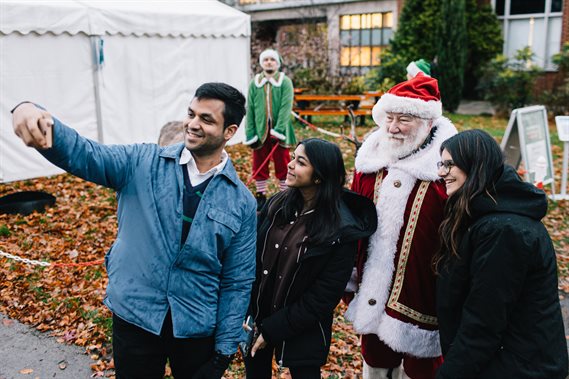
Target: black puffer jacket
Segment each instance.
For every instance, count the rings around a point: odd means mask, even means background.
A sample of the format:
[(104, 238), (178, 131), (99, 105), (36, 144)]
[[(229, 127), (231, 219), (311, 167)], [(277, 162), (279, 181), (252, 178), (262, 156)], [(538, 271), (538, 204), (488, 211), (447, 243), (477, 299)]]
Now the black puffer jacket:
[(497, 204), (486, 195), (475, 198), (472, 203), (473, 222), (459, 243), (460, 260), (451, 258), (438, 267), (440, 272), (437, 284), (437, 309), (444, 362), (436, 378), (535, 379), (565, 379), (568, 371), (567, 349), (559, 301), (555, 251), (549, 236), (541, 220), (547, 212), (547, 200), (545, 194), (530, 184), (521, 181), (512, 167), (507, 165), (497, 183)]
[[(377, 224), (376, 208), (371, 200), (345, 189), (340, 207), (341, 224), (336, 237), (324, 244), (308, 248), (301, 258), (292, 282), (283, 308), (267, 317), (259, 317), (255, 320), (265, 339), (276, 347), (276, 354), (278, 365), (287, 366), (325, 365), (330, 346), (333, 312), (341, 297), (350, 277), (355, 257), (358, 240), (369, 236), (375, 231)], [(261, 277), (263, 266), (261, 259), (264, 243), (273, 221), (266, 216), (271, 204), (270, 202), (259, 216), (257, 252), (257, 278)], [(259, 293), (259, 280), (253, 286), (250, 309), (251, 315), (257, 315), (257, 300), (259, 296), (272, 296), (272, 294)]]

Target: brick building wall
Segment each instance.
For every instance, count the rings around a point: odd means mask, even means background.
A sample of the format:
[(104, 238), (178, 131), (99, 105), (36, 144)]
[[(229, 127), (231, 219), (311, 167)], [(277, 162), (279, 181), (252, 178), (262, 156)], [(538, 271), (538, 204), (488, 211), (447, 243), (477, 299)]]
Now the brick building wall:
[(397, 0), (397, 14), (400, 15), (404, 5), (405, 1), (406, 0)]
[(561, 37), (562, 44), (565, 42), (569, 42), (569, 0), (564, 0), (563, 9), (562, 33), (562, 39)]

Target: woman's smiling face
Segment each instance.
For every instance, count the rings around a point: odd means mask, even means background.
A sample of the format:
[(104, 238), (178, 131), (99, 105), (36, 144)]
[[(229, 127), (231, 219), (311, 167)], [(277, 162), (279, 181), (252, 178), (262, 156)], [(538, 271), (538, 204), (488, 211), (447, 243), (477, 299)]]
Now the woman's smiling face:
[(448, 151), (445, 148), (441, 154), (441, 164), (438, 170), (438, 175), (445, 181), (447, 195), (450, 197), (454, 193), (463, 186), (467, 178), (467, 174), (454, 164), (452, 157)]
[(303, 188), (316, 186), (313, 180), (314, 169), (305, 152), (304, 146), (300, 143), (294, 152), (291, 160), (288, 165), (288, 170), (285, 184), (290, 187)]

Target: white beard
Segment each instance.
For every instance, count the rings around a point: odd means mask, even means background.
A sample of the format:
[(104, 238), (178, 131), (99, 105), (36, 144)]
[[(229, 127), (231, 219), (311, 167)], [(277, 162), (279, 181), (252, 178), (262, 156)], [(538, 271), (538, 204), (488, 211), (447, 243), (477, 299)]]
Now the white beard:
[(415, 149), (419, 148), (428, 136), (430, 131), (428, 127), (428, 122), (421, 122), (421, 125), (413, 130), (409, 135), (405, 136), (392, 134), (388, 132), (385, 126), (380, 127), (378, 131), (380, 135), (377, 151), (386, 156), (388, 162), (393, 163), (404, 157), (405, 157), (412, 153)]

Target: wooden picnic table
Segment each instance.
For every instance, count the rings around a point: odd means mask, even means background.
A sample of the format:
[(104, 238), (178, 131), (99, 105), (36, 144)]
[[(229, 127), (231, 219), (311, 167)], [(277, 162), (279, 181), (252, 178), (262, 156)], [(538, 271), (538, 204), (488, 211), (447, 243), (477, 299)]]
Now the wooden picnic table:
[(319, 94), (299, 94), (294, 96), (295, 101), (361, 101), (366, 99), (366, 95), (351, 95)]
[(362, 94), (310, 94), (300, 93), (294, 95), (295, 105), (292, 110), (299, 115), (308, 117), (309, 119), (313, 116), (349, 116), (348, 106), (352, 104), (352, 110), (355, 116), (360, 116), (360, 123), (363, 123), (363, 117), (371, 115), (373, 106), (375, 102), (375, 97), (380, 96), (376, 91)]

